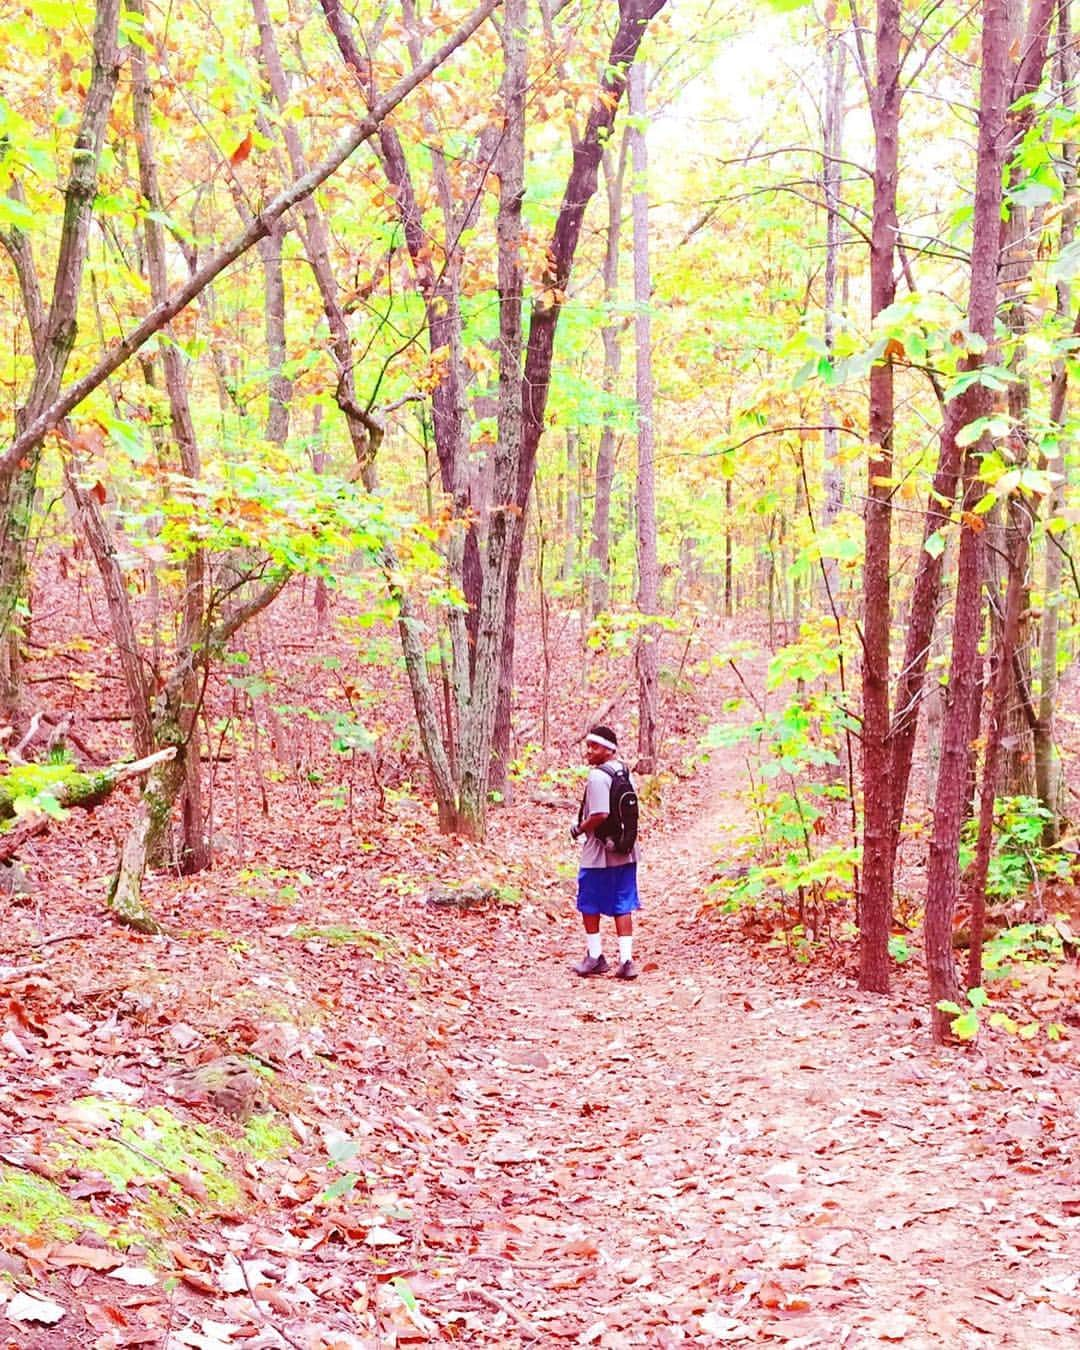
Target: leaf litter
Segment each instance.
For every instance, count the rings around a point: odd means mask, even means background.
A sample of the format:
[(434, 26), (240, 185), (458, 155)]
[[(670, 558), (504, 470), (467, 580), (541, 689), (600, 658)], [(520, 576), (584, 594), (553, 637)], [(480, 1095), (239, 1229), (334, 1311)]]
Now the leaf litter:
[[(251, 851), (191, 880), (152, 879), (148, 889), (172, 936), (148, 939), (99, 926), (85, 892), (47, 879), (78, 875), (78, 848), (106, 858), (118, 802), (101, 809), (74, 843), (61, 835), (36, 846), (53, 928), (80, 932), (25, 970), (27, 944), (40, 940), (40, 912), (16, 909), (9, 928), (0, 1073), (0, 1263), (8, 1277), (0, 1315), (8, 1344), (24, 1347), (337, 1347), (777, 1344), (789, 1347), (1075, 1346), (1080, 1306), (1078, 1083), (1067, 1041), (1048, 1052), (1000, 1040), (963, 1055), (933, 1051), (915, 984), (878, 1003), (859, 995), (842, 969), (797, 970), (768, 948), (699, 918), (700, 890), (733, 814), (740, 762), (719, 753), (699, 776), (681, 779), (644, 841), (638, 982), (576, 981), (568, 969), (580, 945), (564, 816), (524, 800), (495, 813), (488, 845), (440, 838), (410, 795), (356, 832), (332, 831), (316, 810), (251, 821)], [(433, 887), (469, 887), (478, 877), (513, 902), (473, 907), (423, 905)], [(735, 691), (719, 682), (694, 696), (716, 706)]]

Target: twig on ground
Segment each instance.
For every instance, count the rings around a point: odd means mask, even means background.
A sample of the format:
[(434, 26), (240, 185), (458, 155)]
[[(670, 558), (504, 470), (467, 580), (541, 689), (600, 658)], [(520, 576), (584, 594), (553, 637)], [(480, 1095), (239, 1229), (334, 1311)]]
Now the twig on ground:
[(520, 1313), (514, 1307), (479, 1285), (470, 1282), (464, 1285), (462, 1292), (474, 1295), (492, 1307), (508, 1316), (517, 1326), (537, 1341), (542, 1340), (542, 1334), (539, 1329)]
[(69, 933), (56, 934), (30, 944), (31, 948), (38, 949), (71, 940), (92, 939), (96, 934), (94, 930), (82, 930)]
[(293, 1339), (264, 1312), (257, 1299), (248, 1276), (243, 1258), (237, 1258), (237, 1262), (240, 1268), (248, 1294), (259, 1317), (271, 1330), (296, 1350), (306, 1350), (299, 1342)]

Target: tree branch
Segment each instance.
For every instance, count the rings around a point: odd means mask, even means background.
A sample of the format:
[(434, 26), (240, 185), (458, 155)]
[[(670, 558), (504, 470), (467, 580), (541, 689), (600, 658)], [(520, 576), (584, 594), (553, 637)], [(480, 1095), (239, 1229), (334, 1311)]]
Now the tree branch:
[(337, 144), (329, 154), (270, 201), (240, 234), (223, 246), (189, 278), (187, 283), (161, 304), (154, 306), (138, 326), (101, 358), (91, 370), (32, 418), (0, 458), (0, 484), (13, 475), (22, 459), (39, 445), (44, 436), (173, 318), (191, 303), (222, 271), (270, 233), (275, 222), (292, 207), (307, 198), (349, 158), (361, 144), (372, 136), (389, 113), (467, 40), (496, 9), (501, 0), (485, 0), (446, 43), (426, 61), (404, 77)]

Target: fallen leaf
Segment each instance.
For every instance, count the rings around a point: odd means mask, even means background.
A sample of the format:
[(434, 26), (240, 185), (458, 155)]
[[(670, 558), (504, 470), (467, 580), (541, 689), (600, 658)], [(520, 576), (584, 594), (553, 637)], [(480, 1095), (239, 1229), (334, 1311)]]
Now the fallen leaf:
[(39, 1322), (51, 1325), (57, 1322), (65, 1315), (66, 1309), (54, 1301), (24, 1292), (18, 1292), (4, 1308), (8, 1319), (15, 1322)]

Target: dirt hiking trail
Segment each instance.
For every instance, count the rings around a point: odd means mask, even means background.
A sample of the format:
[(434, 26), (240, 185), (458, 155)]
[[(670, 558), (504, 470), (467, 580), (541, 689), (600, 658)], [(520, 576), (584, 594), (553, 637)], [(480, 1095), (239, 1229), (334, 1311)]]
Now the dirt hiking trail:
[[(1069, 1091), (1042, 1082), (1037, 1063), (1022, 1071), (988, 1064), (979, 1053), (938, 1055), (929, 1046), (925, 1019), (908, 998), (867, 999), (852, 988), (822, 989), (796, 968), (765, 970), (699, 918), (698, 880), (738, 802), (728, 796), (739, 766), (719, 760), (712, 763), (713, 810), (646, 843), (636, 955), (645, 972), (637, 982), (575, 978), (568, 968), (583, 948), (572, 918), (540, 946), (507, 926), (500, 929), (498, 966), (472, 962), (477, 1018), (454, 1062), (457, 1100), (469, 1123), (468, 1140), (445, 1178), (439, 1221), (447, 1234), (471, 1232), (470, 1287), (481, 1278), (501, 1326), (489, 1326), (490, 1344), (523, 1345), (572, 1341), (610, 1347), (773, 1343), (790, 1346), (1045, 1347), (1080, 1345), (1080, 1192), (1076, 1168), (1076, 1076)], [(609, 958), (615, 937), (604, 924)]]
[[(1080, 1345), (1080, 1085), (1068, 1044), (1038, 1050), (997, 1040), (971, 1052), (936, 1053), (929, 1041), (918, 971), (888, 999), (866, 999), (828, 966), (801, 967), (700, 916), (701, 885), (739, 805), (740, 764), (716, 757), (705, 781), (677, 791), (643, 839), (637, 982), (576, 978), (569, 967), (583, 953), (565, 811), (536, 808), (530, 838), (497, 822), (489, 847), (431, 839), (430, 817), (405, 805), (368, 852), (328, 837), (322, 858), (309, 848), (307, 882), (282, 888), (271, 857), (233, 877), (180, 882), (154, 899), (173, 936), (153, 940), (92, 927), (46, 948), (39, 968), (10, 968), (0, 1111), (5, 1167), (51, 1177), (94, 1218), (71, 1242), (8, 1233), (1, 1258), (15, 1285), (56, 1303), (55, 1326), (3, 1321), (4, 1345), (26, 1350), (117, 1350), (121, 1347), (378, 1350), (400, 1345), (651, 1347), (737, 1345), (1049, 1350)], [(214, 1130), (222, 1159), (266, 1109), (292, 1132), (286, 1146), (237, 1155), (233, 1197), (210, 1185), (214, 1159), (186, 1144), (165, 1156), (164, 1111)], [(410, 855), (438, 881), (504, 868), (522, 884), (519, 903), (469, 911), (431, 907), (400, 859)], [(73, 916), (14, 910), (12, 943), (63, 927)], [(93, 1222), (148, 1234), (124, 1256), (107, 1249)], [(103, 1155), (124, 1133), (131, 1183), (109, 1184)], [(210, 1062), (228, 1079), (229, 1095), (192, 1092), (191, 1075)]]

